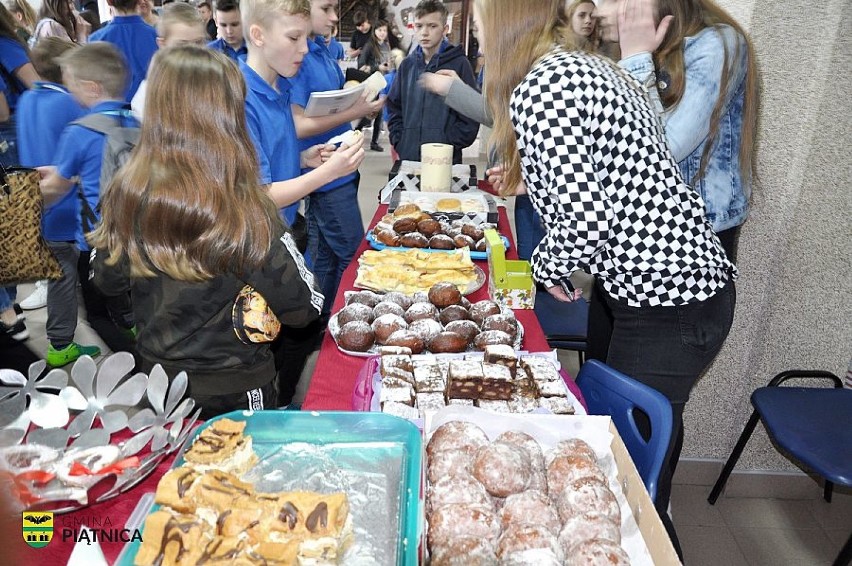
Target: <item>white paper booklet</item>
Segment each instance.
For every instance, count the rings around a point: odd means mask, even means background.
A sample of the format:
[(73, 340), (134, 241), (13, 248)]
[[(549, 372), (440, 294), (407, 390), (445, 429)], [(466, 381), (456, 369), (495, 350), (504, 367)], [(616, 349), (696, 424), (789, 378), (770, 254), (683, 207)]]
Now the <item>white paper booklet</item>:
[(312, 93), (304, 112), (305, 117), (316, 117), (336, 114), (352, 107), (365, 92), (372, 93), (369, 98), (374, 98), (380, 91), (386, 87), (387, 83), (383, 76), (380, 72), (376, 72), (361, 83), (352, 87), (338, 90), (317, 92)]

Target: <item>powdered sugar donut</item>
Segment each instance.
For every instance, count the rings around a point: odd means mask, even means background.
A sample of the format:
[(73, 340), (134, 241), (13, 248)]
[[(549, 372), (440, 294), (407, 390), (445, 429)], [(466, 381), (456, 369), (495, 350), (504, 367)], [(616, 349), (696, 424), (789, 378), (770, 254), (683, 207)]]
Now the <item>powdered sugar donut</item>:
[(526, 450), (529, 455), (531, 463), (535, 469), (544, 470), (544, 456), (540, 445), (533, 437), (523, 432), (510, 430), (503, 433), (498, 436), (494, 441), (507, 444), (511, 446), (517, 446)]
[(510, 525), (521, 524), (535, 524), (545, 526), (552, 534), (558, 534), (561, 527), (560, 521), (556, 511), (545, 493), (535, 490), (528, 490), (520, 493), (513, 494), (507, 497), (500, 512), (501, 526), (505, 531)]
[(620, 544), (621, 540), (620, 528), (602, 513), (595, 511), (583, 514), (577, 514), (567, 519), (559, 533), (558, 541), (565, 555), (570, 555), (574, 547), (589, 540), (598, 539), (608, 540), (616, 544)]
[(626, 553), (619, 545), (607, 540), (597, 539), (593, 539), (573, 547), (571, 555), (567, 556), (566, 566), (629, 566), (630, 562)]
[(459, 537), (448, 540), (443, 546), (436, 547), (431, 551), (430, 566), (492, 566), (498, 562), (493, 545), (488, 540), (471, 537)]
[(447, 450), (461, 450), (472, 453), (489, 442), (485, 433), (479, 427), (474, 424), (463, 421), (450, 421), (437, 428), (432, 435), (427, 445), (427, 457), (431, 458), (434, 453)]
[(569, 456), (583, 456), (597, 463), (597, 457), (594, 451), (588, 443), (578, 438), (573, 438), (558, 442), (556, 446), (547, 454), (546, 463), (548, 464), (555, 458), (562, 455)]
[(527, 452), (503, 443), (494, 443), (481, 447), (476, 453), (472, 470), (475, 478), (480, 481), (489, 493), (494, 496), (503, 497), (523, 491), (527, 487), (532, 468)]
[(512, 524), (503, 532), (498, 541), (497, 550), (497, 556), (502, 559), (503, 557), (530, 550), (546, 550), (553, 554), (561, 561), (562, 557), (562, 550), (558, 543), (557, 537), (548, 529), (542, 525), (526, 524)]
[(461, 449), (457, 450), (449, 449), (434, 453), (428, 464), (427, 477), (430, 483), (435, 484), (441, 478), (450, 476), (465, 475), (469, 476), (472, 471), (473, 453)]
[(586, 514), (594, 511), (598, 511), (615, 524), (621, 525), (621, 515), (619, 506), (615, 496), (606, 484), (602, 483), (595, 479), (587, 477), (572, 482), (565, 487), (554, 499), (560, 519), (565, 523), (573, 516)]
[(466, 504), (448, 504), (434, 510), (430, 518), (428, 533), (429, 549), (446, 548), (451, 540), (463, 537), (470, 537), (485, 540), (492, 544), (496, 543), (500, 533), (500, 523), (495, 513), (489, 507)]
[(561, 493), (565, 486), (578, 479), (586, 477), (593, 477), (606, 485), (606, 477), (596, 462), (591, 461), (583, 455), (560, 455), (553, 459), (547, 466), (547, 473), (548, 493), (553, 497)]
[(447, 504), (463, 503), (479, 505), (487, 507), (492, 507), (491, 498), (483, 486), (473, 476), (456, 474), (439, 477), (429, 488), (427, 494), (427, 514)]
[[(429, 318), (424, 318), (420, 319), (416, 319), (409, 325), (408, 330), (421, 337), (426, 344), (433, 338), (443, 331), (442, 325), (436, 320)], [(412, 308), (417, 305), (416, 303)]]

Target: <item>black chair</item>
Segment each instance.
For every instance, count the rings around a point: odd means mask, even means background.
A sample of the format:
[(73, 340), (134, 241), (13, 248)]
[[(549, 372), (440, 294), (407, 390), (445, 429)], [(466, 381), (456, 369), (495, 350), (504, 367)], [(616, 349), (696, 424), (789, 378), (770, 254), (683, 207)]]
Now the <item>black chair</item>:
[[(852, 390), (844, 389), (840, 378), (830, 372), (802, 370), (792, 370), (776, 375), (767, 386), (755, 390), (751, 397), (754, 410), (708, 498), (710, 505), (715, 504), (758, 422), (762, 421), (771, 440), (781, 453), (824, 479), (824, 499), (830, 503), (834, 483), (852, 488)], [(833, 382), (833, 388), (815, 387), (779, 387), (790, 378), (828, 379)], [(852, 560), (852, 534), (835, 560), (834, 566), (847, 566)]]

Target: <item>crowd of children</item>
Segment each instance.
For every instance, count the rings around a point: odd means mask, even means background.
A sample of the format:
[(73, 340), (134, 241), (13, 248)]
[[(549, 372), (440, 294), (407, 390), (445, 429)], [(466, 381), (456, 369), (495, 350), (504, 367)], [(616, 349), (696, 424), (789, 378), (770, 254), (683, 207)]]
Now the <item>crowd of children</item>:
[[(477, 135), (475, 125), (458, 134), (460, 115), (424, 118), (439, 101), (426, 108), (415, 90), (426, 65), (452, 68), (472, 82), (473, 72), (460, 50), (447, 42), (447, 10), (440, 1), (425, 0), (416, 8), (417, 47), (409, 64), (391, 52), (388, 23), (361, 21), (366, 39), (358, 48), (367, 68), (389, 74), (390, 85), (379, 97), (364, 96), (344, 112), (323, 116), (305, 114), (312, 93), (344, 88), (341, 44), (330, 41), (339, 26), (336, 0), (218, 0), (215, 4), (171, 2), (154, 12), (150, 0), (111, 0), (113, 19), (95, 31), (68, 2), (46, 0), (37, 21), (26, 26), (0, 5), (0, 115), (3, 164), (37, 168), (45, 204), (42, 232), (63, 270), (61, 279), (39, 283), (25, 307), (47, 307), (47, 365), (60, 368), (84, 355), (99, 356), (99, 347), (75, 342), (80, 295), (87, 322), (112, 351), (132, 351), (143, 370), (159, 363), (170, 370), (188, 370), (191, 390), (208, 415), (239, 407), (258, 408), (288, 404), (309, 352), (317, 345), (342, 275), (364, 237), (358, 198), (362, 144), (331, 143), (361, 121), (375, 122), (376, 137), (388, 110), (393, 142), (405, 149), (405, 158), (417, 160), (420, 142), (451, 141), (459, 152)], [(234, 305), (246, 285), (258, 293), (283, 325), (281, 331), (258, 343), (244, 344), (235, 337)], [(28, 334), (13, 286), (0, 294), (0, 342), (24, 341)], [(208, 40), (209, 22), (216, 28), (216, 38)], [(396, 103), (385, 109), (388, 93)]]

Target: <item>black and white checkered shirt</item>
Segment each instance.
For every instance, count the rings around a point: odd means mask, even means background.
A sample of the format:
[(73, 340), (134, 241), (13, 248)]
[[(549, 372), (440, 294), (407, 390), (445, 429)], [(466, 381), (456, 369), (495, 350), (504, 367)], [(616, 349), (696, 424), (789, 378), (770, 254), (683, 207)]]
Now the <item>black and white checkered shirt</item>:
[(547, 234), (533, 254), (532, 263), (536, 279), (549, 287), (567, 279), (572, 272), (581, 268), (599, 277), (608, 294), (632, 306), (671, 306), (705, 300), (715, 294), (736, 272), (703, 214), (703, 200), (684, 183), (666, 143), (664, 134), (637, 81), (605, 60), (593, 55), (556, 49), (540, 60), (514, 90), (509, 111), (517, 135), (523, 175), (533, 206), (541, 214)]

